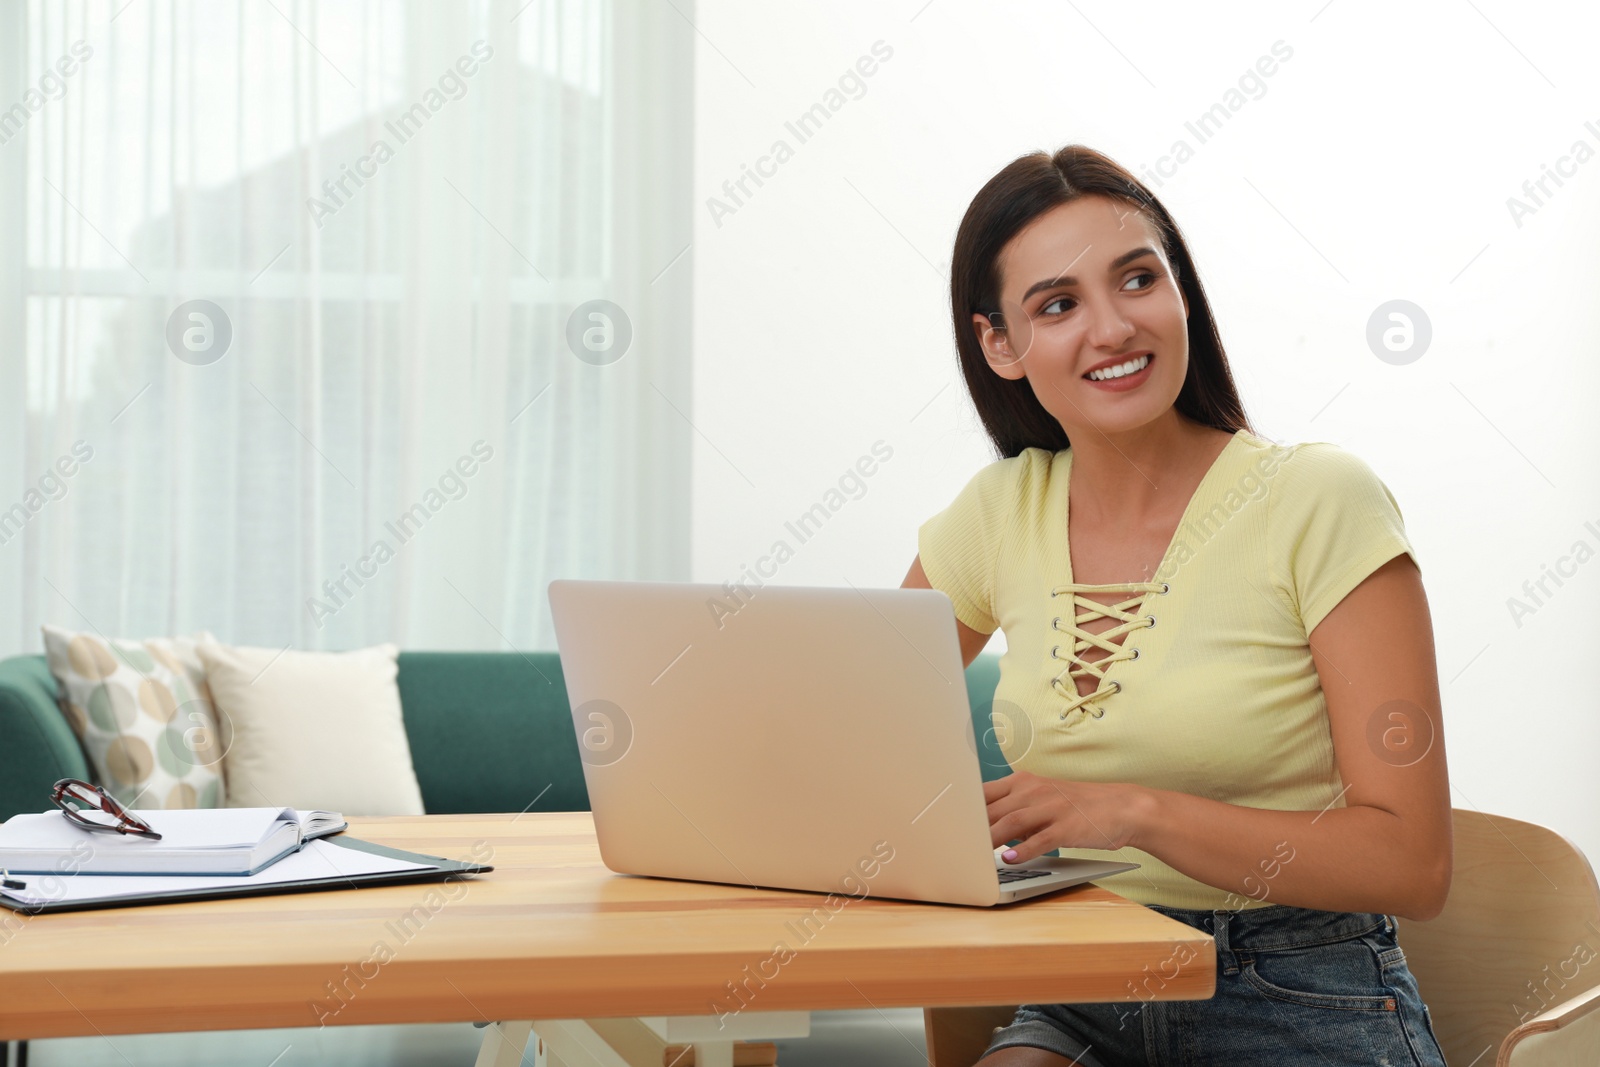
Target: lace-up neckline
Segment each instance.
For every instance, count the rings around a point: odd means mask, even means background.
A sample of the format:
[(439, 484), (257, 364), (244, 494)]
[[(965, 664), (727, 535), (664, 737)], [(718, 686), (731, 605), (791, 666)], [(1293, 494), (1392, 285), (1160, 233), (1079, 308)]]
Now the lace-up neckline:
[[(1138, 658), (1138, 651), (1117, 643), (1116, 639), (1137, 629), (1155, 625), (1154, 615), (1135, 615), (1128, 610), (1141, 605), (1149, 593), (1165, 595), (1171, 587), (1165, 582), (1094, 584), (1069, 583), (1052, 588), (1051, 597), (1068, 596), (1067, 616), (1052, 619), (1052, 629), (1071, 635), (1072, 641), (1066, 656), (1060, 655), (1061, 645), (1051, 650), (1051, 659), (1066, 659), (1070, 666), (1052, 680), (1051, 685), (1070, 700), (1062, 713), (1063, 718), (1121, 688), (1121, 683), (1113, 680), (1108, 683), (1104, 676), (1105, 669), (1113, 663)], [(1105, 605), (1084, 594), (1116, 591), (1137, 592), (1137, 596), (1112, 605)], [(1096, 634), (1084, 629), (1082, 624), (1099, 617), (1116, 618), (1120, 624)], [(1077, 679), (1085, 676), (1096, 679), (1096, 688), (1087, 695), (1077, 692)], [(1109, 655), (1092, 661), (1080, 658), (1090, 645), (1104, 649)], [(1096, 707), (1087, 712), (1097, 718), (1104, 713)]]
[[(1072, 642), (1062, 655), (1063, 645), (1051, 649), (1051, 658), (1068, 660), (1068, 667), (1052, 679), (1050, 685), (1068, 701), (1059, 718), (1066, 721), (1079, 711), (1098, 719), (1105, 713), (1098, 703), (1102, 698), (1121, 691), (1121, 682), (1104, 678), (1106, 669), (1120, 661), (1136, 659), (1139, 651), (1116, 644), (1114, 640), (1138, 629), (1155, 626), (1155, 615), (1135, 613), (1129, 610), (1141, 606), (1148, 594), (1166, 595), (1171, 586), (1165, 581), (1100, 584), (1068, 582), (1051, 588), (1051, 597), (1068, 596), (1065, 612), (1051, 621), (1052, 629), (1071, 635)], [(1159, 562), (1157, 571), (1170, 558), (1203, 491), (1244, 431), (1235, 431), (1216, 455), (1191, 494)], [(1070, 490), (1073, 452), (1068, 448), (1065, 457), (1067, 465), (1064, 491), (1063, 528), (1070, 523)], [(1081, 625), (1099, 617), (1115, 618), (1119, 624), (1099, 633), (1090, 633)], [(1122, 592), (1137, 594), (1108, 606), (1084, 594)], [(1094, 661), (1083, 660), (1080, 654), (1093, 644), (1110, 654)], [(1086, 676), (1094, 678), (1097, 686), (1087, 694), (1077, 692), (1077, 679)], [(1069, 532), (1064, 552), (1068, 579), (1073, 577)]]

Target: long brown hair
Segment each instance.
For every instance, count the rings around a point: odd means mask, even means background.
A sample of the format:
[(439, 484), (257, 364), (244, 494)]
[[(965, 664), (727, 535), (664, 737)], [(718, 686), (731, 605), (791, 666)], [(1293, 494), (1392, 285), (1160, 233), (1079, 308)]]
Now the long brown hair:
[(1039, 403), (1027, 379), (1005, 380), (988, 365), (972, 325), (973, 314), (996, 315), (1000, 309), (999, 253), (1031, 221), (1054, 207), (1096, 194), (1132, 204), (1153, 222), (1188, 306), (1189, 362), (1186, 378), (1174, 405), (1180, 413), (1199, 423), (1230, 432), (1251, 428), (1236, 389), (1209, 303), (1182, 234), (1167, 210), (1137, 178), (1106, 155), (1077, 144), (1065, 146), (1052, 155), (1040, 151), (1016, 158), (986, 183), (972, 201), (960, 223), (954, 246), (950, 278), (955, 341), (968, 391), (1000, 458), (1012, 458), (1031, 446), (1058, 452), (1071, 444), (1063, 426)]

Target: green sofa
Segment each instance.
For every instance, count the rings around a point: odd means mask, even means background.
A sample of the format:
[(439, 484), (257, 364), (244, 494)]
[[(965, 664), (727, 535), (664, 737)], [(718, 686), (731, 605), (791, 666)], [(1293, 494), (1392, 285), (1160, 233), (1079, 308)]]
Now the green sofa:
[[(398, 684), (412, 756), (427, 813), (450, 813), (590, 810), (559, 657), (556, 652), (401, 652), (398, 661)], [(18, 655), (0, 662), (0, 819), (49, 807), (50, 786), (63, 776), (94, 780), (81, 748), (57, 705), (57, 688), (42, 655)], [(999, 655), (982, 653), (965, 672), (984, 781), (1010, 773), (990, 728), (989, 709), (999, 677)]]

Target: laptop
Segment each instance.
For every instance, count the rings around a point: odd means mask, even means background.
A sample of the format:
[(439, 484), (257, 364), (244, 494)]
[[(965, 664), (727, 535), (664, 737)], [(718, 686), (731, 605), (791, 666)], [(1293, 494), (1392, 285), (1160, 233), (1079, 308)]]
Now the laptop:
[(556, 579), (549, 583), (549, 600), (601, 855), (614, 873), (834, 894), (980, 906), (1014, 902), (1136, 868), (1139, 864), (1044, 856), (1019, 864), (1004, 863), (992, 841), (952, 602), (940, 590), (759, 586)]

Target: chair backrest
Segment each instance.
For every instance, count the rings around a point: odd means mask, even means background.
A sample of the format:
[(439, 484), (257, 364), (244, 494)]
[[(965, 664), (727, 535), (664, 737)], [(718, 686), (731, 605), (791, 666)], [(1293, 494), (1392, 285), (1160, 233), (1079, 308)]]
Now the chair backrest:
[(1504, 1039), (1524, 1019), (1600, 985), (1600, 889), (1588, 860), (1575, 845), (1546, 827), (1472, 810), (1455, 809), (1453, 882), (1442, 914), (1425, 922), (1400, 919), (1397, 933), (1449, 1064), (1491, 1066)]

